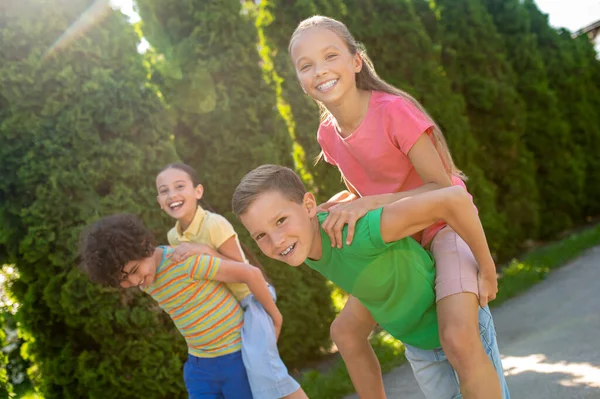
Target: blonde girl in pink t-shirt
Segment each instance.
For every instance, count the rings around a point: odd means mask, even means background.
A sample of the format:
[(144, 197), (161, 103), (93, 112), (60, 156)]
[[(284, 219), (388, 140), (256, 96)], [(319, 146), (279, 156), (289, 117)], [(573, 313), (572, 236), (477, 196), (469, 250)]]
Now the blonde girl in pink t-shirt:
[[(315, 16), (300, 23), (290, 39), (289, 50), (300, 84), (305, 92), (317, 102), (323, 112), (317, 137), (325, 160), (338, 167), (349, 190), (338, 194), (321, 207), (330, 213), (323, 226), (335, 247), (351, 244), (355, 222), (368, 211), (402, 198), (453, 185), (464, 185), (465, 176), (454, 164), (441, 130), (418, 102), (408, 94), (388, 84), (378, 77), (369, 58), (342, 23), (326, 17)], [(437, 272), (436, 283), (437, 307), (441, 342), (445, 353), (458, 375), (463, 398), (501, 399), (500, 384), (492, 363), (486, 355), (479, 336), (478, 310), (496, 297), (497, 289), (496, 269), (492, 264), (478, 266), (468, 246), (451, 228), (442, 223), (437, 223), (414, 237), (433, 252)], [(351, 297), (331, 328), (331, 335), (345, 361), (359, 397), (385, 398), (379, 363), (367, 339), (376, 323), (366, 309), (355, 298)], [(342, 243), (342, 229), (348, 223), (347, 241)]]

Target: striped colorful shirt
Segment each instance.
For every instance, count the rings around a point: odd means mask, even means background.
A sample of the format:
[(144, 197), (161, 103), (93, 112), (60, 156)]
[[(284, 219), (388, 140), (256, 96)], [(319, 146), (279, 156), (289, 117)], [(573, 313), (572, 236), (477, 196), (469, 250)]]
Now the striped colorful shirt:
[(197, 357), (209, 358), (225, 355), (241, 350), (241, 329), (243, 322), (243, 311), (235, 298), (223, 283), (212, 280), (217, 273), (221, 260), (205, 255), (188, 257), (185, 261), (178, 263), (171, 262), (168, 256), (173, 252), (173, 248), (161, 246), (163, 250), (163, 257), (157, 268), (157, 272), (154, 281), (144, 291), (155, 299), (163, 310), (167, 312), (186, 341), (189, 353)]

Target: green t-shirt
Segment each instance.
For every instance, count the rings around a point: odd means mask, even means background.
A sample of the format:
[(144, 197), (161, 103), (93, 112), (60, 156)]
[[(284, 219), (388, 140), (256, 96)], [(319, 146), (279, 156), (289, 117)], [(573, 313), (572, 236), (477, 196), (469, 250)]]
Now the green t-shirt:
[[(306, 259), (306, 264), (358, 299), (371, 313), (374, 319), (390, 334), (403, 342), (422, 349), (432, 349), (440, 346), (435, 300), (434, 286), (435, 278), (434, 262), (431, 254), (422, 248), (420, 244), (410, 237), (386, 244), (383, 240), (380, 227), (382, 208), (369, 212), (356, 223), (354, 239), (351, 245), (344, 245), (341, 249), (332, 247), (328, 236), (321, 228), (322, 254), (321, 260)], [(323, 223), (327, 213), (318, 214), (319, 224)], [(347, 234), (347, 225), (342, 232), (344, 241)]]

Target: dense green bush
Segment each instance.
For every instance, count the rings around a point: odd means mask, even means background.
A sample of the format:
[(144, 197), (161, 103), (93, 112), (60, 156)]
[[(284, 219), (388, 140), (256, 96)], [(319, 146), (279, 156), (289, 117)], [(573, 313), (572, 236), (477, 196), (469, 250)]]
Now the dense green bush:
[(520, 0), (486, 0), (485, 3), (495, 22), (496, 27), (503, 37), (506, 44), (508, 58), (517, 77), (516, 89), (526, 102), (526, 127), (524, 137), (528, 147), (534, 155), (537, 167), (536, 181), (540, 191), (540, 215), (541, 219), (540, 232), (542, 236), (547, 237), (571, 227), (574, 220), (580, 220), (581, 214), (580, 204), (584, 202), (585, 160), (581, 147), (574, 142), (571, 136), (569, 124), (561, 111), (556, 93), (550, 89), (546, 68), (535, 36), (531, 31), (528, 12)]
[(557, 93), (559, 111), (570, 127), (572, 141), (582, 148), (582, 153), (579, 157), (585, 164), (585, 186), (583, 200), (578, 204), (587, 215), (600, 213), (600, 157), (600, 128), (598, 108), (600, 104), (598, 91), (600, 85), (597, 72), (600, 67), (592, 45), (585, 35), (573, 40), (569, 31), (560, 32), (549, 26), (547, 16), (541, 13), (533, 1), (527, 0), (523, 3), (527, 9), (532, 31), (535, 35), (546, 68), (551, 89)]
[[(177, 150), (183, 160), (196, 168), (205, 189), (206, 202), (217, 211), (230, 219), (246, 244), (252, 242), (229, 210), (233, 191), (243, 175), (260, 164), (273, 163), (293, 166), (292, 139), (277, 109), (276, 89), (264, 81), (257, 49), (258, 37), (251, 9), (241, 8), (239, 0), (229, 0), (162, 2), (139, 0), (138, 4), (143, 22), (143, 32), (155, 49), (164, 56), (156, 76), (177, 126), (174, 132)], [(298, 364), (318, 355), (329, 342), (329, 324), (333, 316), (330, 292), (323, 277), (306, 268), (296, 269), (262, 257), (261, 261), (278, 291), (278, 303), (285, 320), (279, 347), (283, 358), (291, 365)]]
[(4, 331), (4, 316), (1, 308), (0, 311), (0, 399), (8, 399), (12, 391), (12, 387), (9, 381), (7, 370), (8, 359), (7, 355), (3, 351), (6, 345), (6, 335)]
[(537, 238), (539, 225), (539, 197), (535, 177), (535, 166), (532, 153), (527, 149), (523, 140), (526, 121), (525, 102), (515, 90), (516, 80), (513, 70), (507, 60), (505, 45), (484, 5), (477, 0), (440, 0), (436, 2), (441, 19), (430, 22), (440, 24), (430, 31), (436, 32), (435, 41), (442, 45), (442, 63), (453, 85), (453, 89), (464, 96), (471, 130), (478, 144), (478, 159), (488, 178), (497, 185), (497, 209), (506, 216), (508, 238), (498, 251), (505, 256), (514, 254), (527, 238)]
[(81, 0), (26, 0), (3, 7), (0, 13), (0, 156), (2, 167), (0, 185), (0, 252), (3, 262), (14, 264), (20, 275), (10, 289), (20, 304), (17, 316), (25, 343), (23, 350), (33, 365), (28, 374), (45, 398), (184, 398), (185, 394), (181, 375), (187, 347), (166, 315), (157, 310), (151, 299), (134, 292), (121, 293), (91, 285), (77, 269), (76, 250), (79, 232), (86, 223), (113, 212), (133, 212), (141, 216), (156, 233), (164, 234), (166, 227), (156, 204), (153, 183), (156, 168), (177, 158), (168, 135), (171, 129), (156, 91), (147, 83), (147, 72), (136, 49), (138, 37), (123, 15), (106, 8), (84, 16), (83, 20), (92, 25), (85, 29), (71, 30), (73, 40), (61, 41), (60, 52), (47, 52), (50, 47), (93, 2)]

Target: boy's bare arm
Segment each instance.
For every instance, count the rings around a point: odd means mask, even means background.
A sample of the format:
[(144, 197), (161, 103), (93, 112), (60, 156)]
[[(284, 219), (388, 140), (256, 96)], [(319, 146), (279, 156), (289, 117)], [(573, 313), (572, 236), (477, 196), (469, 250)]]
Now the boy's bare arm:
[(495, 267), (480, 220), (472, 203), (467, 193), (462, 187), (454, 186), (424, 193), (420, 195), (400, 200), (388, 205), (383, 208), (381, 223), (381, 234), (385, 242), (390, 242), (398, 240), (420, 231), (441, 219), (445, 220), (465, 241), (471, 249), (478, 263), (480, 274), (485, 278), (495, 281), (496, 272)]
[(260, 269), (247, 263), (238, 262), (229, 260), (222, 260), (218, 271), (213, 279), (225, 283), (246, 283), (253, 294), (258, 301), (264, 308), (272, 319), (274, 324), (277, 338), (281, 329), (282, 321), (282, 316), (274, 301), (268, 289), (267, 283)]

